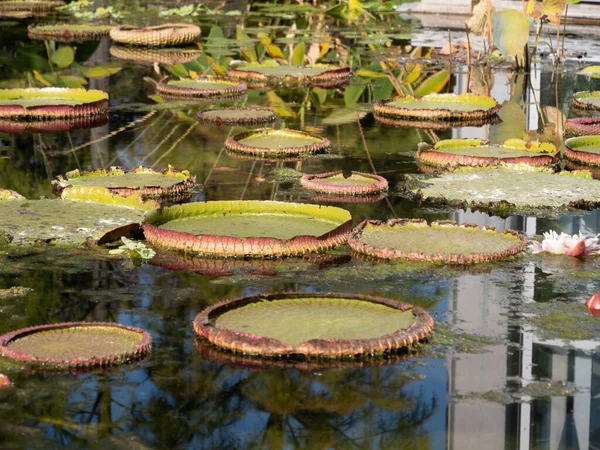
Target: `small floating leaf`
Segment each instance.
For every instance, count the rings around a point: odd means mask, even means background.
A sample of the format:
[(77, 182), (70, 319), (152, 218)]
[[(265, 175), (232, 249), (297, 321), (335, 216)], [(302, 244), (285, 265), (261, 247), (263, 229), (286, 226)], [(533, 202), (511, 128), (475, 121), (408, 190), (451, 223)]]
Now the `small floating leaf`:
[(59, 48), (56, 52), (52, 53), (50, 58), (51, 62), (57, 66), (62, 69), (67, 67), (73, 63), (75, 57), (73, 49), (69, 46), (64, 46)]

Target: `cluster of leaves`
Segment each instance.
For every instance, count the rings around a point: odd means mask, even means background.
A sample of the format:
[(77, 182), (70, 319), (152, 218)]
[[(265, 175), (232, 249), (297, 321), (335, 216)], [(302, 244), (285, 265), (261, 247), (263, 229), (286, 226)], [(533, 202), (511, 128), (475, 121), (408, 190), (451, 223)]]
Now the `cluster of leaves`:
[[(201, 15), (213, 15), (222, 13), (221, 8), (210, 9), (206, 6), (202, 4), (190, 4), (175, 8), (171, 8), (164, 10), (159, 11), (159, 16), (164, 17), (178, 16), (179, 17), (193, 17)], [(237, 16), (242, 14), (242, 12), (238, 10), (232, 10), (224, 13), (224, 14), (230, 16)]]
[(134, 268), (142, 265), (151, 259), (155, 256), (155, 251), (147, 246), (142, 242), (135, 241), (123, 236), (121, 240), (123, 244), (119, 248), (108, 251), (110, 254), (117, 255), (123, 255), (126, 259), (123, 264), (123, 266), (126, 270), (130, 270)]
[(112, 6), (95, 8), (95, 3), (91, 0), (77, 0), (60, 7), (56, 8), (72, 15), (78, 19), (90, 21), (94, 20), (111, 18), (117, 20), (123, 18), (123, 13)]

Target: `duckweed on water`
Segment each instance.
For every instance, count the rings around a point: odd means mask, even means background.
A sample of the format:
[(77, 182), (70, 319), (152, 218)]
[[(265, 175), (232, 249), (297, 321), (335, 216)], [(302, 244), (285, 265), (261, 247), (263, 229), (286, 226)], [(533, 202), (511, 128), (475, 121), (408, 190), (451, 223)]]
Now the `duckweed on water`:
[(598, 331), (600, 324), (599, 318), (590, 316), (587, 310), (583, 305), (553, 302), (554, 303), (536, 304), (533, 309), (537, 315), (531, 319), (531, 322), (540, 329), (542, 336), (549, 339), (556, 338), (575, 340), (579, 340), (596, 339), (600, 338)]

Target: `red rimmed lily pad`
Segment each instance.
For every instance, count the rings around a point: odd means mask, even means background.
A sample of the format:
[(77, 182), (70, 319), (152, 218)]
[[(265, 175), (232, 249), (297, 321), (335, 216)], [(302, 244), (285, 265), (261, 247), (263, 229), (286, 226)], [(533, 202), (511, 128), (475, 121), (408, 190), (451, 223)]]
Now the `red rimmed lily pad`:
[(353, 171), (349, 176), (345, 176), (342, 170), (320, 174), (306, 174), (301, 177), (300, 184), (307, 189), (322, 193), (339, 195), (344, 196), (355, 196), (374, 195), (388, 190), (388, 183), (386, 179), (381, 176)]
[(94, 90), (59, 88), (19, 88), (15, 89), (0, 89), (0, 118), (9, 118), (23, 120), (77, 118), (105, 114), (108, 107), (108, 94), (102, 91)]
[(271, 157), (291, 157), (300, 155), (311, 154), (327, 150), (331, 145), (328, 139), (301, 131), (288, 129), (277, 130), (265, 128), (242, 132), (228, 138), (224, 145), (230, 150), (240, 153)]
[(596, 135), (600, 135), (600, 118), (573, 118), (567, 120), (564, 125), (564, 130), (565, 134), (575, 136)]
[(202, 203), (190, 203), (168, 207), (150, 214), (143, 226), (145, 237), (150, 243), (167, 248), (191, 252), (207, 256), (230, 257), (278, 257), (298, 255), (325, 250), (346, 242), (347, 236), (351, 229), (351, 217), (349, 212), (340, 208), (305, 204), (263, 201), (215, 201)]
[(31, 121), (4, 119), (0, 119), (0, 132), (13, 133), (57, 133), (72, 130), (96, 128), (108, 124), (108, 118), (106, 114), (99, 114), (94, 116), (65, 119), (35, 120)]
[(581, 91), (573, 94), (573, 106), (580, 109), (589, 110), (600, 110), (600, 91)]
[(261, 63), (243, 63), (230, 66), (227, 70), (227, 76), (236, 79), (252, 82), (259, 82), (269, 84), (300, 85), (305, 86), (311, 85), (325, 87), (332, 87), (345, 83), (349, 78), (351, 74), (351, 69), (347, 67), (342, 67), (326, 64), (316, 64), (309, 66), (298, 66), (282, 64), (274, 60), (268, 60), (267, 62)]
[(111, 25), (89, 24), (66, 24), (32, 24), (28, 26), (28, 36), (30, 39), (53, 40), (66, 43), (71, 42), (78, 42), (98, 40), (108, 37), (112, 27)]
[(196, 47), (184, 48), (164, 48), (142, 47), (133, 47), (122, 45), (112, 44), (110, 48), (110, 53), (112, 56), (120, 59), (149, 64), (156, 62), (160, 64), (168, 64), (170, 65), (181, 64), (195, 60), (202, 54), (202, 51)]
[(210, 306), (197, 315), (193, 323), (195, 332), (217, 346), (234, 352), (262, 356), (304, 356), (312, 358), (344, 358), (378, 356), (403, 349), (426, 338), (433, 331), (434, 321), (424, 309), (405, 303), (381, 297), (340, 293), (288, 293), (247, 297), (223, 302)]
[(171, 80), (167, 79), (159, 81), (156, 86), (158, 92), (169, 96), (182, 97), (193, 97), (197, 98), (210, 97), (212, 98), (217, 97), (240, 96), (246, 93), (247, 87), (245, 83), (228, 80), (222, 78), (210, 76), (203, 76), (192, 79)]
[(494, 145), (485, 140), (477, 139), (451, 139), (439, 141), (433, 145), (422, 143), (415, 157), (418, 163), (439, 167), (446, 169), (452, 169), (463, 166), (478, 167), (527, 165), (535, 167), (547, 166), (557, 161), (559, 154), (553, 144), (533, 141), (525, 141), (518, 139), (511, 139), (506, 141), (501, 145)]
[(106, 188), (111, 192), (125, 197), (136, 194), (146, 197), (162, 197), (179, 195), (193, 188), (196, 184), (196, 179), (185, 170), (180, 172), (169, 166), (163, 171), (157, 171), (151, 168), (141, 166), (128, 172), (119, 167), (115, 167), (80, 173), (77, 169), (67, 173), (65, 177), (59, 176), (52, 182), (55, 190), (61, 191), (67, 187), (78, 186), (97, 186)]
[(113, 41), (118, 43), (139, 46), (163, 47), (184, 45), (196, 42), (200, 36), (201, 32), (200, 28), (195, 25), (184, 23), (169, 23), (150, 27), (139, 27), (131, 25), (121, 25), (113, 27), (110, 31), (110, 36)]
[(149, 334), (141, 329), (114, 323), (92, 322), (67, 322), (26, 328), (8, 333), (0, 337), (0, 355), (45, 370), (83, 369), (108, 366), (126, 363), (143, 358), (149, 351), (151, 346), (151, 339)]
[(377, 101), (374, 105), (374, 110), (376, 114), (387, 116), (432, 120), (464, 120), (481, 119), (495, 116), (502, 106), (492, 97), (468, 93), (464, 94), (431, 94), (420, 97), (409, 96), (400, 98)]
[(273, 109), (264, 107), (231, 107), (227, 108), (219, 108), (202, 110), (197, 114), (201, 121), (214, 123), (218, 125), (223, 124), (232, 124), (245, 125), (262, 124), (274, 122), (277, 116)]
[(525, 237), (511, 230), (500, 233), (493, 227), (482, 228), (472, 224), (458, 225), (453, 221), (437, 221), (429, 225), (422, 219), (391, 219), (386, 222), (371, 220), (362, 221), (352, 232), (347, 244), (356, 252), (385, 259), (404, 259), (416, 261), (457, 264), (469, 264), (501, 259), (515, 255), (525, 249), (527, 241)]
[(592, 135), (590, 136), (583, 136), (570, 138), (565, 141), (565, 157), (573, 161), (587, 165), (592, 165), (596, 166), (600, 165), (600, 135)]

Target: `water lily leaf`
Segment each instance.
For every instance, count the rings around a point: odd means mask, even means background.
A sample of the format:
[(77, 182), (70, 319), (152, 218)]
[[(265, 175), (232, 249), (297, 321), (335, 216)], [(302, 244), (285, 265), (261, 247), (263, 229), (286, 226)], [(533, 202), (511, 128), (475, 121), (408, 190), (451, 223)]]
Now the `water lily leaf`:
[(505, 55), (517, 57), (522, 56), (524, 48), (529, 39), (529, 25), (524, 14), (516, 9), (508, 9), (508, 10), (493, 13), (492, 18), (493, 40), (495, 46)]
[(322, 125), (339, 125), (349, 123), (355, 123), (359, 119), (361, 119), (365, 117), (367, 113), (365, 112), (359, 112), (354, 109), (350, 108), (340, 108), (342, 109), (337, 109), (331, 114), (322, 120)]
[(293, 118), (297, 117), (297, 115), (286, 102), (282, 99), (273, 91), (268, 91), (267, 95), (270, 104), (278, 115), (284, 117), (289, 117)]
[(50, 58), (51, 62), (61, 69), (67, 67), (74, 62), (75, 56), (73, 49), (69, 46), (63, 46), (53, 53)]
[(123, 67), (118, 67), (107, 65), (98, 65), (96, 66), (86, 67), (84, 66), (80, 68), (83, 75), (88, 78), (101, 78), (105, 77), (110, 76), (120, 71)]
[(298, 44), (295, 47), (292, 55), (291, 64), (299, 66), (303, 65), (306, 49), (305, 43), (303, 41)]
[(368, 84), (364, 81), (357, 80), (350, 85), (345, 88), (344, 94), (344, 98), (346, 106), (353, 106), (357, 103), (364, 91), (367, 85)]
[(420, 97), (426, 95), (434, 93), (438, 93), (445, 87), (448, 82), (450, 78), (450, 72), (444, 69), (432, 75), (426, 79), (415, 89), (414, 94), (416, 97)]
[(584, 75), (588, 76), (592, 78), (600, 78), (600, 66), (598, 65), (593, 65), (595, 66), (590, 66), (586, 67), (578, 72), (578, 74)]

